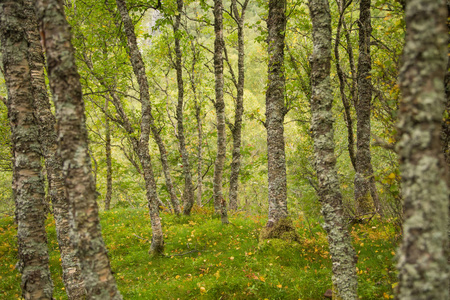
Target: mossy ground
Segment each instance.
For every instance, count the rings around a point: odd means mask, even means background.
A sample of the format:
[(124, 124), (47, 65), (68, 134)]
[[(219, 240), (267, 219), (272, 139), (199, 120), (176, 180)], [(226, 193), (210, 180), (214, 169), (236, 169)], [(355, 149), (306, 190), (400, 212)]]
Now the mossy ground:
[[(240, 214), (230, 217), (231, 225), (223, 226), (219, 220), (212, 218), (212, 212), (196, 210), (191, 217), (178, 217), (162, 213), (166, 245), (166, 257), (151, 259), (148, 254), (149, 242), (151, 238), (150, 222), (146, 208), (134, 209), (117, 209), (101, 214), (103, 233), (109, 252), (112, 268), (124, 299), (323, 299), (322, 294), (331, 287), (331, 263), (327, 247), (326, 235), (318, 221), (311, 223), (312, 229), (301, 218), (292, 220), (300, 238), (300, 242), (270, 238), (258, 246), (260, 231), (267, 221), (263, 217)], [(395, 247), (393, 226), (389, 222), (383, 223), (372, 220), (370, 224), (356, 225), (352, 228), (352, 234), (358, 257), (359, 295), (361, 299), (389, 299), (393, 293), (392, 286), (396, 280), (393, 258)], [(16, 227), (11, 218), (2, 218), (0, 222), (0, 299), (20, 299), (20, 275), (14, 267), (17, 261), (16, 238)], [(53, 275), (56, 299), (66, 299), (61, 278), (61, 271), (54, 222), (50, 217), (47, 225), (49, 240), (51, 270)]]

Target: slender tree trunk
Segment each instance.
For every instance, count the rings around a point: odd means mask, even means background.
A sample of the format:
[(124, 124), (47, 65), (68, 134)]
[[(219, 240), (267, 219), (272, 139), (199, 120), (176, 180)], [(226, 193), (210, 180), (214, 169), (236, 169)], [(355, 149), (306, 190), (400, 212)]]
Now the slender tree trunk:
[(177, 13), (173, 27), (175, 40), (176, 63), (175, 64), (177, 77), (178, 95), (178, 100), (176, 112), (177, 120), (177, 137), (179, 141), (180, 152), (182, 157), (184, 178), (185, 178), (184, 197), (184, 206), (183, 213), (189, 216), (194, 203), (194, 190), (192, 182), (192, 176), (188, 151), (187, 153), (184, 131), (183, 117), (184, 117), (183, 111), (184, 101), (184, 87), (182, 67), (182, 55), (180, 43), (180, 31), (179, 31), (181, 20), (181, 16), (183, 12), (183, 0), (177, 0)]
[(356, 253), (352, 245), (351, 240), (344, 217), (339, 181), (335, 165), (336, 159), (334, 152), (334, 137), (332, 108), (333, 96), (331, 88), (330, 72), (331, 62), (331, 18), (328, 0), (310, 0), (309, 5), (313, 28), (313, 40), (314, 48), (311, 60), (311, 73), (312, 95), (311, 101), (312, 119), (312, 128), (314, 141), (315, 163), (319, 185), (319, 195), (322, 206), (322, 213), (325, 221), (324, 226), (328, 235), (328, 241), (333, 264), (333, 299), (357, 299)]
[(17, 235), (19, 252), (19, 262), (17, 266), (22, 275), (21, 286), (23, 299), (53, 299), (53, 285), (49, 268), (49, 260), (45, 227), (45, 194), (44, 179), (42, 175), (38, 120), (34, 112), (33, 93), (28, 55), (28, 43), (23, 24), (27, 21), (23, 1), (0, 1), (0, 37), (2, 48), (3, 67), (8, 94), (8, 114), (10, 122), (14, 162), (14, 177), (16, 212), (18, 227)]
[(55, 219), (58, 243), (61, 255), (61, 261), (63, 272), (63, 280), (66, 292), (70, 299), (83, 299), (86, 293), (81, 275), (81, 268), (72, 239), (74, 237), (71, 226), (73, 222), (73, 216), (70, 209), (70, 204), (64, 193), (64, 181), (62, 173), (62, 164), (60, 159), (57, 155), (57, 145), (56, 120), (51, 111), (49, 99), (45, 82), (44, 67), (45, 61), (40, 40), (34, 6), (34, 2), (30, 0), (25, 0), (25, 13), (28, 21), (24, 23), (29, 45), (28, 51), (31, 77), (31, 81), (33, 88), (33, 96), (35, 100), (35, 109), (38, 119), (38, 123), (40, 127), (40, 140), (46, 168), (49, 193), (53, 207), (53, 212)]
[(397, 148), (400, 159), (400, 166), (404, 204), (403, 240), (399, 252), (398, 268), (399, 272), (398, 299), (449, 299), (449, 284), (447, 256), (448, 244), (448, 222), (449, 188), (447, 184), (448, 168), (440, 144), (442, 114), (445, 108), (445, 91), (444, 80), (447, 62), (448, 30), (446, 25), (447, 11), (445, 0), (411, 0), (407, 2), (405, 14), (406, 28), (406, 42), (403, 54), (403, 65), (400, 71), (400, 89), (403, 97), (399, 110), (398, 129), (400, 138), (397, 144)]
[(77, 236), (77, 250), (81, 262), (82, 272), (88, 299), (122, 299), (111, 271), (106, 247), (102, 238), (96, 198), (96, 193), (91, 171), (91, 164), (88, 152), (88, 138), (85, 124), (84, 105), (82, 98), (82, 91), (78, 72), (76, 67), (69, 26), (65, 18), (63, 4), (56, 0), (38, 0), (36, 4), (36, 10), (43, 38), (42, 42), (46, 51), (50, 84), (55, 103), (58, 128), (58, 142), (65, 181), (65, 192), (73, 208), (74, 214), (74, 229)]
[(377, 212), (382, 213), (379, 203), (373, 173), (373, 168), (371, 162), (370, 139), (371, 141), (371, 124), (370, 120), (372, 95), (371, 72), (370, 38), (372, 29), (371, 24), (371, 0), (360, 0), (359, 37), (358, 82), (358, 101), (356, 106), (357, 122), (357, 135), (356, 170), (354, 183), (355, 187), (355, 192), (356, 213), (360, 216), (373, 212), (373, 205)]
[[(112, 102), (121, 121), (119, 125), (123, 127), (129, 136), (132, 143), (133, 149), (135, 153), (139, 156), (139, 140), (134, 137), (135, 131), (121, 103), (120, 97), (116, 94), (113, 90), (99, 75), (95, 73), (91, 62), (87, 59), (85, 59), (85, 62), (94, 77), (98, 80), (100, 84), (108, 90)], [(169, 192), (170, 198), (171, 203), (174, 209), (174, 211), (177, 215), (181, 214), (180, 205), (171, 179), (170, 170), (167, 157), (167, 152), (161, 137), (156, 129), (153, 125), (152, 130), (156, 131), (153, 135), (157, 144), (159, 148), (161, 160), (166, 181), (166, 185)], [(138, 166), (138, 171), (140, 170)]]
[(223, 96), (224, 79), (223, 74), (223, 53), (224, 49), (223, 30), (223, 5), (222, 0), (214, 0), (214, 29), (215, 33), (214, 52), (215, 87), (215, 104), (217, 124), (217, 154), (215, 164), (213, 184), (214, 202), (215, 213), (221, 215), (222, 223), (224, 224), (228, 224), (227, 208), (226, 202), (223, 196), (222, 188), (223, 172), (226, 156), (226, 138), (225, 115), (225, 104)]
[(232, 0), (232, 5), (234, 17), (236, 18), (238, 27), (238, 74), (237, 93), (235, 111), (235, 120), (232, 129), (233, 144), (232, 157), (230, 180), (229, 196), (230, 202), (230, 209), (237, 210), (238, 206), (238, 198), (239, 176), (241, 161), (241, 155), (240, 150), (241, 144), (242, 118), (244, 110), (243, 102), (244, 98), (245, 68), (244, 29), (245, 13), (248, 2), (247, 0), (242, 4), (241, 14), (239, 16), (236, 0)]
[(284, 71), (284, 47), (286, 20), (285, 12), (286, 6), (286, 1), (269, 0), (269, 13), (267, 21), (268, 31), (268, 50), (269, 54), (268, 77), (268, 86), (266, 94), (266, 122), (267, 134), (268, 156), (268, 175), (269, 213), (267, 227), (271, 227), (280, 220), (288, 216), (287, 204), (286, 169), (285, 154), (284, 131), (284, 118), (286, 111), (284, 103), (285, 78)]
[(174, 211), (176, 215), (181, 215), (181, 209), (179, 200), (176, 194), (175, 188), (173, 184), (172, 178), (170, 173), (170, 169), (167, 155), (167, 151), (163, 140), (161, 136), (159, 131), (153, 123), (151, 128), (154, 139), (157, 144), (160, 154), (160, 159), (164, 175), (165, 176), (166, 186), (168, 190), (170, 198), (170, 201), (173, 207)]
[[(116, 0), (117, 6), (120, 13), (127, 38), (129, 55), (133, 68), (134, 73), (138, 81), (139, 85), (141, 104), (141, 133), (140, 133), (138, 154), (143, 171), (147, 194), (148, 204), (150, 214), (153, 233), (151, 247), (148, 253), (152, 256), (162, 254), (164, 249), (164, 242), (161, 221), (159, 214), (159, 201), (156, 189), (156, 183), (154, 178), (153, 169), (149, 152), (149, 137), (151, 127), (154, 133), (157, 132), (151, 110), (148, 81), (146, 76), (145, 69), (141, 54), (138, 48), (134, 27), (124, 0)], [(160, 147), (160, 153), (165, 153), (165, 148), (162, 152)], [(162, 143), (162, 139), (158, 142)], [(159, 138), (159, 131), (157, 135)]]
[[(107, 174), (107, 188), (105, 200), (105, 210), (110, 210), (110, 207), (112, 195), (112, 168), (111, 145), (111, 135), (110, 124), (109, 119), (107, 115), (105, 115), (105, 142), (106, 140), (105, 149), (106, 154)], [(108, 111), (109, 98), (108, 96), (105, 100), (105, 111)]]
[(350, 3), (344, 0), (340, 0), (342, 1), (338, 1), (339, 13), (339, 17), (338, 24), (336, 30), (336, 35), (334, 51), (335, 57), (335, 62), (337, 73), (339, 80), (339, 86), (340, 90), (341, 98), (344, 108), (344, 118), (346, 123), (347, 129), (347, 133), (348, 149), (350, 160), (354, 169), (356, 170), (355, 146), (354, 144), (353, 121), (351, 114), (351, 104), (345, 92), (346, 78), (343, 71), (341, 66), (340, 61), (339, 47), (344, 16), (345, 10)]
[(203, 180), (202, 170), (203, 158), (203, 146), (202, 148), (203, 138), (202, 122), (201, 115), (201, 105), (200, 105), (197, 100), (195, 106), (197, 125), (197, 133), (198, 137), (197, 154), (198, 158), (197, 167), (197, 193), (196, 202), (199, 207), (203, 206), (202, 205)]
[(197, 163), (197, 193), (196, 200), (197, 206), (201, 207), (202, 205), (203, 176), (202, 175), (203, 153), (203, 146), (202, 148), (203, 138), (202, 122), (201, 113), (201, 103), (199, 102), (196, 85), (196, 65), (198, 58), (198, 53), (193, 42), (191, 42), (191, 47), (193, 55), (190, 74), (189, 74), (192, 92), (193, 92), (195, 109), (195, 113), (197, 125), (197, 134), (198, 138), (197, 151), (198, 162)]

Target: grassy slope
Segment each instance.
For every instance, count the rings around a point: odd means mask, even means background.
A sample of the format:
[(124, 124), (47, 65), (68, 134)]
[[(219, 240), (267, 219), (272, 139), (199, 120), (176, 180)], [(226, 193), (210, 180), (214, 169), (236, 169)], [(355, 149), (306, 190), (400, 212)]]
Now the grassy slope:
[[(223, 227), (218, 220), (212, 219), (207, 211), (197, 211), (191, 218), (163, 214), (167, 257), (151, 260), (147, 254), (151, 237), (149, 218), (145, 209), (120, 209), (101, 213), (103, 232), (109, 251), (112, 267), (122, 293), (125, 299), (299, 299), (323, 299), (322, 295), (331, 285), (331, 267), (325, 234), (317, 222), (312, 222), (310, 230), (306, 222), (299, 220), (294, 220), (303, 241), (300, 245), (278, 240), (271, 240), (258, 247), (259, 230), (263, 225), (265, 220), (258, 216), (236, 215), (230, 219), (233, 225)], [(395, 281), (393, 259), (394, 243), (390, 242), (393, 236), (391, 224), (372, 223), (362, 226), (356, 225), (352, 233), (359, 258), (358, 268), (359, 280), (359, 294), (362, 299), (388, 299), (392, 293), (392, 285)], [(20, 294), (20, 276), (14, 267), (17, 255), (15, 237), (16, 229), (11, 218), (0, 219), (0, 299), (17, 299)], [(66, 299), (62, 281), (53, 219), (48, 219), (49, 246), (51, 250), (51, 266), (55, 288), (55, 299)]]

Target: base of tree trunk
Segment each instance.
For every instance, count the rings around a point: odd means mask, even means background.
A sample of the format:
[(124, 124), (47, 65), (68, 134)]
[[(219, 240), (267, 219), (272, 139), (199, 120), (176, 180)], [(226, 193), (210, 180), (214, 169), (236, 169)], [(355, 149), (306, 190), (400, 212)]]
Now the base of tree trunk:
[(148, 252), (151, 259), (152, 258), (164, 256), (164, 245), (158, 245), (157, 243), (153, 242), (152, 242), (151, 246)]
[(281, 240), (300, 242), (300, 237), (294, 227), (291, 219), (289, 218), (279, 219), (276, 223), (269, 223), (273, 225), (262, 228), (259, 239), (260, 241), (270, 239), (283, 239)]

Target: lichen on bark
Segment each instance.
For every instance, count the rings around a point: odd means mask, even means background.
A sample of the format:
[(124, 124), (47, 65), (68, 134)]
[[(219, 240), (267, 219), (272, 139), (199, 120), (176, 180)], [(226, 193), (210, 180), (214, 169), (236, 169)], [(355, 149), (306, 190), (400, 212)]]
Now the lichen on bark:
[(286, 9), (286, 0), (279, 1), (271, 0), (269, 3), (269, 12), (267, 20), (268, 34), (267, 40), (268, 44), (269, 61), (268, 68), (268, 85), (266, 93), (266, 120), (268, 155), (268, 192), (269, 210), (267, 227), (271, 227), (280, 220), (288, 217), (287, 201), (286, 163), (285, 158), (284, 123), (284, 118), (286, 111), (284, 100), (285, 81), (284, 58), (286, 19), (285, 11)]
[(223, 224), (228, 224), (227, 205), (226, 201), (224, 198), (222, 188), (223, 172), (226, 156), (226, 136), (225, 117), (224, 86), (223, 63), (224, 40), (223, 37), (223, 5), (222, 0), (214, 0), (214, 30), (215, 34), (214, 49), (214, 62), (215, 84), (215, 106), (217, 125), (217, 153), (215, 162), (213, 184), (214, 209), (216, 214), (220, 216)]
[(43, 36), (42, 42), (46, 50), (46, 54), (49, 80), (55, 106), (58, 131), (58, 153), (62, 160), (65, 193), (71, 203), (74, 219), (74, 230), (77, 252), (81, 265), (87, 295), (88, 299), (122, 299), (111, 270), (106, 247), (101, 232), (95, 186), (88, 149), (88, 135), (85, 122), (84, 105), (80, 80), (75, 61), (74, 49), (71, 43), (71, 33), (64, 12), (64, 6), (61, 0), (37, 0), (35, 5), (38, 22)]
[(309, 0), (309, 6), (313, 27), (312, 32), (314, 49), (310, 59), (311, 65), (311, 106), (312, 120), (311, 125), (313, 134), (315, 158), (315, 166), (319, 184), (318, 189), (319, 199), (321, 203), (324, 220), (323, 226), (327, 233), (330, 252), (333, 265), (332, 267), (333, 275), (332, 279), (333, 285), (333, 299), (357, 299), (356, 254), (351, 242), (351, 238), (344, 218), (341, 193), (336, 168), (336, 158), (334, 152), (334, 136), (332, 108), (333, 99), (330, 76), (331, 58), (331, 18), (328, 0)]
[(76, 254), (76, 250), (74, 246), (72, 228), (73, 216), (70, 209), (70, 204), (64, 193), (64, 183), (62, 175), (62, 165), (60, 157), (57, 154), (57, 145), (56, 120), (50, 109), (50, 104), (45, 81), (44, 66), (45, 62), (38, 29), (34, 6), (34, 1), (26, 0), (24, 3), (24, 11), (27, 17), (26, 22), (23, 23), (29, 45), (28, 50), (30, 69), (32, 88), (33, 86), (34, 107), (38, 118), (40, 141), (45, 162), (48, 186), (48, 191), (53, 207), (53, 213), (55, 220), (58, 244), (61, 255), (61, 262), (63, 273), (63, 280), (66, 292), (69, 299), (82, 299), (85, 295), (85, 290), (83, 281), (81, 277), (81, 269), (80, 262)]
[(31, 82), (31, 73), (28, 52), (28, 43), (26, 33), (22, 25), (27, 22), (23, 1), (0, 1), (0, 34), (3, 68), (8, 95), (8, 115), (10, 122), (14, 164), (13, 186), (15, 191), (16, 215), (18, 225), (17, 236), (19, 261), (16, 266), (22, 274), (21, 281), (22, 297), (26, 299), (53, 299), (53, 285), (49, 268), (49, 260), (45, 227), (46, 212), (44, 179), (42, 173), (41, 160), (42, 156), (37, 116), (34, 110), (33, 88)]
[(444, 110), (445, 98), (444, 78), (447, 64), (448, 28), (446, 23), (447, 9), (445, 0), (412, 0), (407, 3), (405, 12), (406, 30), (406, 42), (403, 54), (403, 64), (401, 68), (399, 81), (402, 98), (399, 109), (398, 129), (399, 137), (397, 149), (399, 155), (404, 206), (403, 241), (398, 253), (399, 282), (397, 291), (399, 299), (449, 299), (449, 283), (447, 253), (448, 247), (448, 209), (449, 205), (448, 166), (445, 161), (440, 142), (442, 115)]

